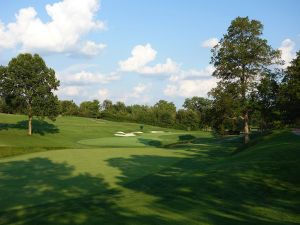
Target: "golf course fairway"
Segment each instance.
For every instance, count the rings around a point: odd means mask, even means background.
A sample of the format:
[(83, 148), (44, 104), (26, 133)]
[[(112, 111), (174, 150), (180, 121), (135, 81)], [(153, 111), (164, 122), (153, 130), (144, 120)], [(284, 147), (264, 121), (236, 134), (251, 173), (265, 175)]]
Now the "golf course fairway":
[[(209, 132), (197, 131), (192, 132), (155, 127), (145, 125), (141, 131), (139, 124), (115, 122), (74, 117), (59, 117), (56, 122), (34, 120), (32, 137), (26, 136), (25, 116), (0, 114), (0, 224), (67, 224), (174, 225), (209, 225), (264, 224), (271, 225), (288, 224), (292, 225), (300, 224), (300, 138), (289, 130), (277, 131), (257, 138), (256, 142), (244, 149), (236, 152), (242, 137), (236, 136), (225, 138), (216, 137)], [(132, 137), (123, 137), (115, 136), (116, 132), (141, 132)]]

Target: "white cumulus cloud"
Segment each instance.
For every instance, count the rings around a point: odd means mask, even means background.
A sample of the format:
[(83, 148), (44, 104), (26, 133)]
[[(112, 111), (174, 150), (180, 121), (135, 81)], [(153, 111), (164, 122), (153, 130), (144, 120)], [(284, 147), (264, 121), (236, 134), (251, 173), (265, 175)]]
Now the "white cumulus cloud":
[(179, 82), (174, 84), (168, 85), (164, 91), (164, 95), (175, 97), (175, 96), (186, 97), (191, 97), (196, 96), (207, 97), (207, 93), (213, 88), (217, 86), (217, 80), (212, 77), (208, 79), (194, 80), (182, 80)]
[(134, 87), (132, 93), (128, 96), (130, 97), (139, 98), (146, 90), (149, 86), (140, 83), (139, 85), (138, 83), (138, 85)]
[(57, 92), (58, 95), (63, 97), (66, 96), (78, 96), (82, 90), (82, 88), (77, 86), (69, 86), (65, 87), (60, 87)]
[(102, 101), (106, 99), (108, 99), (109, 95), (109, 93), (108, 89), (99, 89), (97, 93), (98, 95), (99, 100)]
[(172, 82), (168, 84), (164, 90), (164, 94), (167, 96), (176, 97), (191, 97), (196, 96), (207, 97), (207, 93), (213, 88), (217, 86), (217, 79), (211, 75), (213, 74), (214, 68), (211, 64), (202, 69), (198, 70), (194, 69), (186, 70), (181, 70), (180, 72), (169, 77), (169, 81)]
[(99, 54), (105, 47), (106, 49), (106, 45), (102, 43), (98, 44), (95, 44), (97, 43), (91, 41), (87, 41), (81, 49), (80, 52), (84, 54), (84, 55), (91, 56), (95, 56)]
[(131, 52), (131, 58), (130, 56), (127, 60), (121, 61), (119, 62), (120, 70), (130, 72), (135, 71), (133, 72), (138, 71), (142, 68), (148, 63), (154, 60), (156, 56), (157, 52), (153, 49), (149, 43), (144, 46), (143, 45), (139, 45), (135, 46)]
[(135, 86), (134, 86), (130, 92), (126, 93), (125, 93), (121, 96), (118, 97), (118, 100), (126, 103), (127, 104), (134, 104), (138, 103), (139, 104), (144, 103), (148, 103), (149, 102), (151, 98), (149, 94), (150, 89), (151, 91), (152, 84), (150, 83), (146, 84), (140, 83)]
[[(84, 35), (95, 29), (104, 29), (105, 25), (104, 22), (95, 19), (96, 12), (98, 11), (100, 6), (98, 0), (63, 0), (53, 4), (47, 4), (45, 8), (47, 13), (50, 18), (50, 22), (44, 22), (39, 18), (35, 9), (31, 7), (20, 9), (16, 15), (16, 21), (6, 24), (0, 23), (0, 48), (13, 48), (19, 46), (25, 51), (55, 52), (56, 53), (80, 51), (77, 47)], [(98, 51), (101, 46), (91, 42), (87, 42), (82, 51), (82, 53), (95, 54), (95, 50), (91, 50), (94, 46)]]
[(105, 75), (106, 74), (88, 72), (84, 70), (81, 71), (73, 74), (66, 73), (68, 74), (58, 74), (58, 78), (65, 84), (70, 85), (81, 85), (100, 84), (105, 84), (110, 82), (115, 81), (120, 79), (120, 76), (115, 73), (113, 73)]
[(285, 62), (283, 66), (281, 67), (285, 68), (289, 66), (291, 61), (295, 58), (296, 55), (295, 50), (295, 43), (290, 39), (285, 39), (284, 42), (283, 40), (279, 49), (281, 52), (281, 57), (284, 61)]
[(177, 72), (179, 68), (178, 64), (171, 59), (169, 58), (167, 58), (165, 63), (161, 64), (155, 64), (157, 65), (150, 67), (152, 66), (146, 66), (142, 68), (137, 72), (139, 72), (143, 74), (170, 74), (175, 73)]
[(194, 69), (186, 70), (182, 70), (177, 73), (172, 74), (169, 79), (170, 81), (174, 82), (186, 79), (197, 79), (201, 78), (210, 77), (212, 74), (214, 70), (214, 68), (212, 65), (208, 65), (203, 69), (198, 70)]
[(216, 38), (212, 38), (208, 39), (203, 42), (202, 43), (202, 47), (207, 48), (212, 48), (218, 44), (219, 40)]
[(150, 66), (147, 64), (155, 60), (157, 53), (157, 51), (153, 49), (149, 43), (145, 45), (138, 45), (133, 48), (131, 52), (131, 57), (125, 60), (119, 62), (119, 67), (121, 71), (128, 72), (134, 72), (142, 74), (169, 74), (178, 71), (179, 67), (176, 62), (169, 58), (167, 58), (165, 63), (161, 64), (157, 64), (153, 66)]

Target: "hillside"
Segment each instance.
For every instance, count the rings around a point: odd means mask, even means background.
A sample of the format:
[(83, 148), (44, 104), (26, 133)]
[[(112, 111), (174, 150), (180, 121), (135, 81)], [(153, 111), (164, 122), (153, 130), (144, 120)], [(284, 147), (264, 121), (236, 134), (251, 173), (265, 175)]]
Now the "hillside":
[(271, 225), (288, 224), (299, 224), (300, 192), (300, 137), (288, 131), (276, 131), (264, 137), (256, 144), (236, 154), (232, 154), (238, 143), (236, 138), (217, 138), (207, 132), (190, 132), (171, 130), (155, 127), (145, 126), (143, 133), (132, 137), (119, 137), (114, 135), (117, 131), (132, 132), (139, 130), (139, 124), (123, 123), (72, 117), (60, 117), (54, 124), (49, 122), (40, 124), (40, 128), (35, 130), (34, 136), (28, 138), (23, 123), (25, 117), (1, 114), (0, 151), (12, 153), (32, 153), (0, 158), (0, 224), (120, 224), (137, 225), (226, 224), (267, 224)]

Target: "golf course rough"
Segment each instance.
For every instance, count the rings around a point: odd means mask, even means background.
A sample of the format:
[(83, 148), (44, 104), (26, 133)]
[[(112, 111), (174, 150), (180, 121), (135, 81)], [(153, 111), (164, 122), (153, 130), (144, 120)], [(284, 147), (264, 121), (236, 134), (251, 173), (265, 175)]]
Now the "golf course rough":
[[(300, 196), (299, 180), (300, 168), (300, 137), (287, 130), (274, 132), (262, 138), (259, 142), (243, 151), (233, 154), (241, 138), (220, 139), (207, 132), (189, 132), (159, 128), (145, 125), (143, 132), (130, 137), (113, 136), (119, 131), (130, 133), (138, 130), (139, 124), (114, 122), (72, 117), (59, 117), (55, 123), (34, 121), (35, 129), (32, 137), (28, 137), (21, 123), (27, 118), (22, 116), (0, 114), (1, 123), (0, 136), (0, 149), (2, 158), (0, 160), (0, 224), (103, 224), (154, 225), (245, 224), (300, 224), (299, 208)], [(150, 131), (165, 131), (156, 133)]]

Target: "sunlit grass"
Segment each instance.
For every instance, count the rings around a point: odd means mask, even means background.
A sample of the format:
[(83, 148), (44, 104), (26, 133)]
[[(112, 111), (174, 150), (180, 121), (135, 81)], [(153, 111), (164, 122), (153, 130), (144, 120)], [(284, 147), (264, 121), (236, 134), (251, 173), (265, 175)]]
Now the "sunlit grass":
[[(84, 118), (62, 117), (55, 122), (56, 132), (46, 132), (42, 129), (31, 137), (26, 136), (26, 130), (13, 126), (26, 117), (1, 114), (1, 124), (13, 124), (5, 129), (0, 130), (1, 151), (10, 149), (20, 155), (7, 157), (0, 159), (0, 224), (87, 224), (170, 225), (227, 224), (231, 225), (244, 224), (300, 224), (299, 210), (300, 198), (299, 178), (300, 170), (300, 138), (289, 131), (277, 131), (262, 138), (254, 145), (233, 155), (239, 141), (217, 138), (207, 132), (190, 132), (171, 130), (148, 126), (143, 129), (145, 133), (134, 137), (116, 137), (112, 134), (118, 131), (131, 132), (139, 128), (139, 124), (109, 122)], [(151, 134), (150, 130), (164, 130), (170, 132), (161, 134)]]

